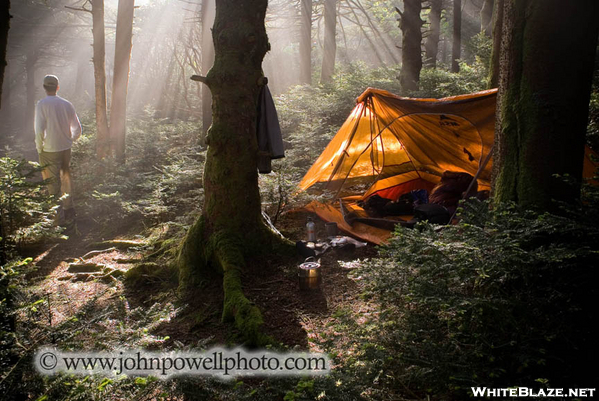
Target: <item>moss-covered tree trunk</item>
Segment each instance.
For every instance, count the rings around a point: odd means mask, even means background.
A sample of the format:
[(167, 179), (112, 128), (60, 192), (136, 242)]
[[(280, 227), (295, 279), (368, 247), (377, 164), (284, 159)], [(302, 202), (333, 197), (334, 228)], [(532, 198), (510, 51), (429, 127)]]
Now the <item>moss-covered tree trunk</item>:
[(205, 198), (201, 216), (188, 233), (181, 247), (178, 260), (181, 290), (193, 289), (216, 272), (223, 274), (224, 300), (223, 320), (234, 319), (236, 325), (251, 343), (260, 343), (262, 336), (260, 329), (262, 318), (259, 310), (243, 295), (241, 275), (248, 259), (271, 251), (279, 242), (263, 223), (261, 215), (261, 205), (258, 185), (256, 128), (258, 97), (264, 81), (261, 67), (263, 58), (269, 48), (264, 22), (267, 0), (217, 0), (213, 36), (215, 48), (215, 62), (207, 77), (199, 79), (209, 86), (213, 97), (213, 122), (207, 137), (208, 149), (204, 172), (204, 184)]
[(422, 58), (421, 49), (422, 35), (421, 28), (423, 24), (420, 14), (422, 7), (422, 0), (404, 0), (404, 8), (403, 13), (396, 9), (400, 16), (399, 23), (402, 33), (402, 65), (399, 78), (401, 86), (403, 90), (417, 91), (419, 87), (420, 74), (422, 67)]
[(552, 210), (552, 199), (571, 200), (579, 196), (578, 191), (554, 176), (568, 174), (577, 179), (581, 178), (590, 92), (599, 25), (599, 3), (595, 0), (565, 1), (555, 0), (520, 1), (506, 0), (504, 12), (504, 27), (496, 130), (495, 177), (494, 188), (496, 201), (513, 200), (524, 206), (544, 210)]
[(429, 33), (425, 41), (425, 65), (434, 69), (436, 68), (437, 58), (441, 28), (442, 0), (429, 0), (430, 7), (430, 11), (428, 15), (429, 25)]
[(461, 57), (461, 29), (462, 21), (461, 0), (453, 0), (453, 13), (452, 46), (452, 51), (451, 72), (459, 72), (459, 63), (458, 61)]

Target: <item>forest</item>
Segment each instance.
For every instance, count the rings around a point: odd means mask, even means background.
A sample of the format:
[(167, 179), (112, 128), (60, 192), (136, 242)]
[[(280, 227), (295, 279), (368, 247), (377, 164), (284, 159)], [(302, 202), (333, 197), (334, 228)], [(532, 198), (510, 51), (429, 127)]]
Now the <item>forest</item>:
[(0, 400), (163, 400), (346, 400), (593, 399), (598, 382), (597, 307), (599, 272), (599, 1), (583, 0), (0, 0)]

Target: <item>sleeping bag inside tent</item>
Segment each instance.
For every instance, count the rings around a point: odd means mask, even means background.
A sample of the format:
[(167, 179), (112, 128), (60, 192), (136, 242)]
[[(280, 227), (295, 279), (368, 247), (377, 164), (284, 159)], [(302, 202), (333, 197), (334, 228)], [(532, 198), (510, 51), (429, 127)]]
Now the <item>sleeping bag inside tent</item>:
[[(383, 198), (396, 199), (401, 195), (417, 189), (425, 189), (430, 192), (446, 171), (463, 172), (477, 178), (478, 190), (490, 189), (492, 161), (490, 156), (494, 141), (496, 89), (440, 99), (399, 97), (387, 91), (369, 88), (357, 99), (357, 104), (343, 125), (305, 175), (299, 185), (302, 190), (310, 188), (332, 191), (333, 199), (342, 198), (349, 211), (363, 213), (355, 204), (376, 194)], [(389, 229), (358, 223), (350, 225), (346, 223), (338, 206), (313, 202), (306, 208), (316, 213), (324, 220), (337, 222), (341, 229), (367, 241), (379, 244), (384, 242), (390, 235)], [(590, 160), (587, 152), (585, 156), (585, 176), (592, 176), (594, 168), (586, 166)]]

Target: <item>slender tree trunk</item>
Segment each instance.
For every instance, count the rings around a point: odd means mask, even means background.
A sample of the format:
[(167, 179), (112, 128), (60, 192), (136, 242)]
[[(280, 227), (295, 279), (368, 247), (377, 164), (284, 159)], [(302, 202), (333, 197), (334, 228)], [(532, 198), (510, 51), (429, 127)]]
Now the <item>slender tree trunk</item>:
[(599, 27), (599, 3), (594, 0), (569, 1), (545, 0), (541, 1), (509, 1), (505, 3), (504, 17), (505, 21), (498, 100), (498, 118), (496, 126), (494, 164), (496, 164), (494, 186), (496, 202), (515, 201), (524, 206), (541, 210), (557, 209), (551, 199), (570, 201), (579, 197), (579, 193), (554, 175), (559, 174), (581, 179), (590, 92)]
[(422, 61), (421, 50), (422, 34), (421, 29), (423, 22), (420, 17), (422, 6), (421, 0), (404, 0), (404, 10), (402, 14), (397, 8), (396, 10), (400, 15), (400, 27), (402, 31), (402, 65), (400, 75), (400, 84), (403, 90), (417, 91), (419, 87), (420, 72), (422, 68)]
[(173, 103), (171, 98), (169, 96), (170, 93), (175, 93), (171, 89), (173, 82), (176, 78), (174, 75), (176, 60), (176, 49), (172, 51), (172, 52), (164, 78), (159, 95), (159, 99), (157, 103), (157, 108), (155, 116), (159, 118), (168, 118), (170, 115)]
[(495, 7), (493, 21), (493, 44), (491, 57), (489, 70), (488, 87), (491, 88), (496, 88), (499, 83), (499, 69), (501, 46), (503, 36), (504, 12), (504, 0), (497, 0), (495, 3)]
[(330, 82), (334, 73), (336, 52), (336, 30), (337, 8), (336, 0), (325, 0), (324, 7), (324, 14), (325, 26), (324, 37), (323, 58), (320, 83)]
[(461, 0), (453, 0), (453, 32), (452, 51), (452, 55), (451, 72), (459, 73), (459, 65), (458, 61), (461, 57)]
[(194, 288), (211, 273), (218, 272), (223, 274), (224, 299), (223, 320), (233, 320), (240, 331), (254, 344), (264, 341), (261, 331), (262, 319), (259, 309), (244, 296), (241, 283), (242, 270), (246, 267), (247, 258), (269, 253), (279, 243), (262, 221), (260, 197), (258, 186), (257, 159), (258, 151), (256, 129), (258, 98), (263, 84), (262, 61), (269, 47), (264, 22), (267, 0), (217, 0), (213, 35), (215, 47), (215, 62), (207, 77), (199, 79), (210, 87), (213, 98), (213, 123), (207, 138), (208, 148), (204, 172), (204, 185), (205, 197), (201, 216), (187, 234), (179, 253), (180, 285), (182, 290)]
[(485, 32), (488, 37), (492, 37), (492, 29), (493, 27), (492, 22), (494, 7), (494, 0), (484, 0), (483, 6), (482, 6), (480, 14), (481, 22), (481, 32)]
[(116, 159), (123, 164), (125, 159), (126, 119), (127, 96), (129, 73), (129, 64), (131, 55), (132, 41), (132, 31), (134, 12), (134, 0), (119, 0), (118, 8), (115, 47), (114, 67), (112, 96), (110, 116), (111, 121), (110, 128), (110, 135), (114, 149)]
[(6, 59), (6, 55), (8, 35), (10, 18), (11, 18), (9, 11), (10, 9), (10, 0), (0, 0), (0, 107), (1, 109), (2, 89), (3, 85), (5, 68), (7, 64)]
[(105, 35), (104, 12), (104, 0), (92, 0), (92, 6), (93, 58), (94, 74), (96, 125), (97, 133), (96, 154), (98, 158), (103, 158), (109, 155), (110, 151), (110, 142), (107, 112), (106, 79), (105, 54)]
[(301, 12), (300, 39), (299, 47), (300, 59), (300, 83), (311, 85), (312, 80), (311, 73), (311, 54), (312, 40), (311, 36), (312, 24), (312, 0), (300, 0)]
[[(214, 23), (215, 13), (215, 7), (214, 0), (203, 0), (202, 5), (201, 30), (202, 34), (201, 59), (201, 73), (205, 75), (212, 68), (214, 61), (214, 45), (212, 39), (211, 30)], [(208, 130), (212, 122), (212, 95), (208, 86), (202, 85), (201, 91), (202, 107), (202, 129), (201, 142), (205, 142), (205, 138)]]
[(435, 69), (436, 67), (441, 26), (442, 0), (429, 0), (430, 6), (429, 18), (430, 28), (430, 32), (425, 42), (425, 59), (426, 66)]
[[(26, 80), (26, 103), (25, 120), (29, 127), (33, 127), (34, 115), (35, 115), (36, 95), (36, 86), (35, 73), (37, 61), (37, 55), (35, 51), (31, 50), (27, 53), (25, 62)], [(30, 134), (24, 139), (27, 141), (34, 139), (33, 129), (26, 130)]]

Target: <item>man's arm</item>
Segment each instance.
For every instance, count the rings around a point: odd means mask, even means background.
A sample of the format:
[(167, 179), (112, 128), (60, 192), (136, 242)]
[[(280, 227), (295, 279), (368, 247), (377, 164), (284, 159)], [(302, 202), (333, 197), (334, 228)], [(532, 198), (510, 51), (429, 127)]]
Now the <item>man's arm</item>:
[(35, 121), (34, 125), (35, 135), (35, 143), (38, 154), (43, 151), (43, 142), (46, 125), (45, 117), (43, 115), (40, 104), (38, 103), (35, 110)]
[(82, 129), (79, 118), (78, 117), (73, 106), (71, 104), (72, 114), (70, 125), (71, 132), (72, 138), (73, 141), (77, 140), (80, 136), (82, 131)]

